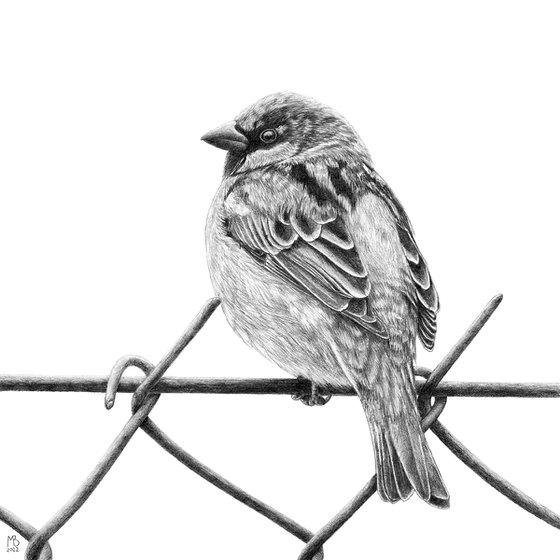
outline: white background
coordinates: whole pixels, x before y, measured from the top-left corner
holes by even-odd
[[[555,2],[197,2],[3,2],[0,6],[0,374],[106,375],[119,355],[137,353],[158,361],[212,292],[205,261],[204,228],[206,212],[220,179],[224,153],[200,142],[199,137],[263,95],[280,90],[296,90],[334,106],[354,124],[370,148],[378,171],[388,180],[410,214],[442,299],[438,340],[433,355],[420,351],[419,364],[434,366],[494,293],[506,294],[501,307],[447,378],[455,380],[558,381],[558,220],[560,100],[558,15]],[[374,469],[366,424],[357,400],[338,398],[322,409],[308,409],[286,397],[174,396],[162,397],[152,417],[198,458],[311,529],[319,528],[362,487]],[[184,558],[296,559],[302,545],[295,538],[206,484],[139,432],[89,501],[52,540],[56,560]],[[417,500],[389,507],[374,496],[326,546],[327,559],[370,558],[557,558],[559,532],[511,504],[455,459],[432,435],[429,440],[452,496],[452,509],[441,512]],[[39,527],[70,497],[129,417],[129,397],[121,394],[112,412],[105,411],[101,395],[2,393],[0,397],[0,503]],[[450,429],[493,468],[553,509],[560,511],[558,432],[560,403],[552,401],[451,399],[442,419]],[[282,372],[247,347],[231,331],[219,310],[168,374],[190,376],[282,376]],[[0,557],[7,556],[3,543],[12,530],[1,526]]]

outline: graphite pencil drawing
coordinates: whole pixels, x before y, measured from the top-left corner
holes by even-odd
[[[236,119],[202,136],[203,141],[228,151],[223,180],[211,208],[207,224],[207,250],[212,281],[229,323],[242,339],[292,375],[310,378],[314,390],[299,397],[309,405],[326,403],[320,386],[352,384],[361,400],[373,441],[380,498],[391,503],[407,499],[415,492],[434,507],[449,507],[449,495],[421,429],[413,375],[417,336],[428,350],[433,348],[439,300],[427,266],[417,246],[407,214],[386,183],[374,170],[369,153],[354,129],[341,115],[312,99],[293,93],[280,93],[265,97],[242,112]]]

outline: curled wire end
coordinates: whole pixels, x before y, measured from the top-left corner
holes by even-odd
[[[154,368],[153,364],[143,357],[135,355],[125,355],[116,362],[111,371],[108,380],[105,395],[105,408],[110,410],[114,405],[120,381],[126,369],[133,366],[137,367],[147,374]]]

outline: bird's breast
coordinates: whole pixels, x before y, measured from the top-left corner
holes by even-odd
[[[217,193],[208,216],[206,233],[208,265],[215,292],[221,298],[224,314],[235,332],[248,344],[293,375],[303,375],[321,382],[346,384],[345,374],[340,368],[337,355],[345,354],[356,367],[362,367],[372,345],[382,344],[377,339],[320,302],[307,292],[268,270],[233,238],[229,235],[225,226],[230,212],[243,210],[230,205],[239,203],[225,196],[226,184]],[[374,312],[388,329],[390,337],[410,347],[415,337],[415,318],[410,303],[411,284],[405,258],[392,217],[382,202],[373,194],[362,197],[345,220],[371,281],[370,303]]]
[[[209,212],[206,232],[208,265],[215,292],[221,300],[223,312],[234,331],[250,346],[254,348],[285,371],[295,376],[305,376],[319,383],[329,383],[333,385],[347,385],[347,380],[340,368],[330,345],[333,337],[340,338],[343,333],[336,334],[340,317],[308,294],[267,270],[232,238],[227,233],[223,225],[228,211],[224,204],[223,194],[218,194]],[[354,346],[360,346],[360,334],[357,328],[350,327],[354,332],[352,338]],[[363,345],[365,350],[368,336],[364,336]]]

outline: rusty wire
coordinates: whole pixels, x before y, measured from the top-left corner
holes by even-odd
[[[205,465],[186,451],[151,420],[150,414],[162,393],[264,394],[292,394],[310,388],[309,382],[302,379],[194,379],[162,377],[179,355],[204,325],[220,303],[216,297],[207,302],[177,342],[156,366],[141,356],[124,356],[116,362],[109,377],[34,377],[0,376],[0,391],[105,392],[105,408],[111,408],[114,404],[117,392],[134,393],[131,403],[132,415],[97,465],[71,498],[42,528],[36,529],[7,509],[0,507],[0,519],[29,541],[24,560],[49,560],[53,557],[48,541],[83,505],[113,465],[139,428],[149,435],[155,442],[188,468],[218,488],[267,518],[306,544],[297,560],[322,560],[323,546],[358,510],[377,490],[377,479],[375,474],[353,499],[320,529],[313,532],[246,492]],[[433,371],[422,368],[416,368],[418,398],[424,432],[429,429],[466,465],[490,485],[522,508],[556,528],[560,529],[560,516],[531,498],[486,466],[455,437],[439,420],[449,397],[465,396],[492,397],[534,397],[541,398],[560,397],[560,384],[548,383],[513,383],[447,382],[442,379],[472,341],[499,305],[503,297],[497,296],[492,299],[473,323]],[[325,388],[333,395],[349,396],[355,394],[352,388]],[[144,378],[122,377],[129,367],[137,367],[145,374]]]

